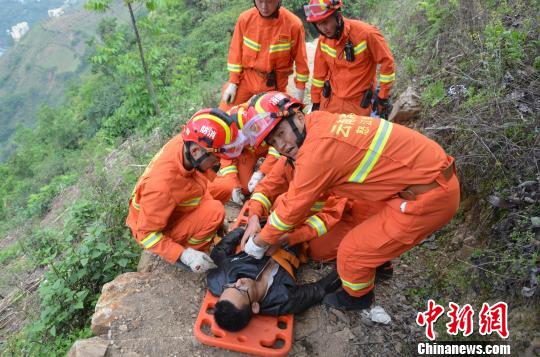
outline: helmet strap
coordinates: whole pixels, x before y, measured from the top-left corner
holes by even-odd
[[[315,28],[319,34],[330,39],[340,39],[344,29],[344,24],[343,17],[341,13],[341,9],[339,9],[333,13],[334,18],[335,18],[337,23],[336,30],[335,34],[332,36],[326,36],[318,27],[316,23],[311,23]]]
[[[294,122],[294,117],[295,119],[296,115],[292,115],[285,118],[288,122],[296,137],[296,143],[297,147],[300,147],[303,143],[305,139],[306,135],[305,125],[303,130],[301,133],[297,126]]]
[[[200,172],[204,172],[200,167],[201,163],[211,155],[206,152],[204,152],[202,156],[197,159],[195,159],[192,155],[190,150],[192,146],[194,143],[190,141],[189,142],[185,142],[185,156],[190,163],[191,166],[195,169]]]

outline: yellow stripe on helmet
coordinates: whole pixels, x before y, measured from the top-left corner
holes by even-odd
[[[225,136],[225,144],[229,144],[231,140],[231,131],[229,125],[220,118],[216,116],[210,114],[204,113],[206,114],[201,114],[193,118],[193,122],[203,119],[206,119],[211,120],[220,125],[224,130],[226,135]]]

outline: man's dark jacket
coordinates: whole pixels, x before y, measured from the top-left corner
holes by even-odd
[[[261,314],[272,315],[294,314],[302,312],[311,306],[321,301],[331,284],[335,285],[339,279],[334,271],[330,274],[316,283],[305,284],[299,285],[283,267],[279,267],[272,284],[263,300],[259,302]],[[236,282],[240,278],[247,278],[256,279],[264,268],[267,262],[272,257],[266,256],[258,260],[242,252],[235,254],[235,250],[241,239],[244,232],[244,228],[237,228],[225,236],[213,249],[210,256],[218,267],[209,271],[207,278],[208,288],[213,295],[220,296],[225,284]],[[294,250],[288,249],[289,253],[295,254]]]

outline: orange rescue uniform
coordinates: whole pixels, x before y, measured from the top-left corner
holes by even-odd
[[[384,203],[378,211],[349,231],[338,249],[337,266],[344,288],[350,295],[361,296],[373,289],[376,267],[398,256],[418,244],[427,236],[443,226],[452,218],[458,208],[460,195],[459,183],[454,171],[454,160],[435,142],[413,130],[381,119],[357,116],[352,114],[333,114],[318,111],[306,116],[306,138],[297,155],[295,174],[287,192],[281,202],[270,215],[269,222],[260,233],[260,238],[270,244],[275,244],[281,236],[303,222],[313,204],[324,193],[356,200],[380,201]]]
[[[325,261],[335,259],[339,244],[345,235],[343,230],[339,226],[347,206],[347,199],[332,197],[320,197],[319,201],[314,202],[305,216],[303,222],[299,227],[288,233],[288,242],[290,246],[309,241],[309,255],[314,260]],[[267,217],[272,207],[278,205],[282,198],[282,194],[286,192],[294,174],[294,167],[283,155],[275,164],[271,172],[257,185],[251,198],[248,202],[248,211],[250,216]]]
[[[281,6],[277,18],[262,18],[255,6],[239,15],[230,46],[227,67],[230,74],[229,82],[237,84],[238,86],[234,102],[229,105],[221,101],[220,109],[227,110],[234,105],[246,102],[254,95],[271,90],[286,91],[289,75],[293,73],[293,62],[296,67],[295,83],[297,88],[304,89],[309,77],[309,70],[307,62],[304,28],[300,18]],[[276,86],[267,86],[267,76],[271,71],[276,71]]]
[[[199,250],[204,250],[208,248],[214,238],[216,231],[222,224],[225,215],[223,203],[212,199],[207,189],[208,175],[194,170],[187,171],[183,165],[184,157],[183,152],[184,144],[181,135],[177,135],[166,144],[154,157],[137,183],[130,201],[129,212],[126,223],[130,228],[137,242],[145,249],[159,255],[170,263],[175,263],[187,247]]]
[[[368,116],[371,114],[371,104],[366,109],[360,106],[364,93],[370,88],[375,91],[377,80],[377,65],[380,65],[380,73],[379,80],[380,86],[379,97],[385,99],[389,97],[391,88],[395,78],[395,69],[393,56],[384,38],[376,27],[360,21],[343,18],[344,24],[344,29],[340,39],[330,39],[320,34],[314,61],[314,70],[311,91],[311,98],[313,103],[320,103],[320,110],[336,113],[351,113]],[[354,54],[354,62],[346,61],[345,46],[348,41],[351,42]],[[330,80],[331,94],[329,98],[325,98],[321,95],[325,80]]]
[[[245,148],[239,157],[231,160],[225,159],[221,159],[221,165],[217,176],[213,181],[209,183],[208,188],[213,198],[225,203],[231,199],[232,189],[241,187],[244,194],[249,194],[248,185],[250,179],[254,172],[255,166],[259,158],[266,157],[259,169],[266,176],[271,170],[275,162],[279,159],[280,155],[276,149],[262,144],[258,149],[249,148]]]

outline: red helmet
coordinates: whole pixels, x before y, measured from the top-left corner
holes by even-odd
[[[244,136],[239,133],[237,125],[232,121],[228,114],[219,109],[213,108],[208,108],[201,110],[194,114],[184,127],[182,133],[182,137],[185,142],[193,142],[205,148],[210,153],[222,158],[229,159],[239,156],[244,146],[245,140]]]
[[[313,23],[318,22],[327,18],[336,11],[341,8],[343,4],[342,0],[310,0],[309,4],[304,6],[304,10],[306,17],[307,22]]]
[[[266,137],[279,122],[284,118],[295,115],[296,112],[305,108],[303,103],[285,93],[273,91],[259,94],[250,99],[247,114],[248,121],[244,126],[242,130],[248,141],[254,147],[258,147],[264,141]]]
[[[228,113],[231,119],[237,126],[239,130],[241,130],[247,122],[247,116],[248,102],[231,107]]]

